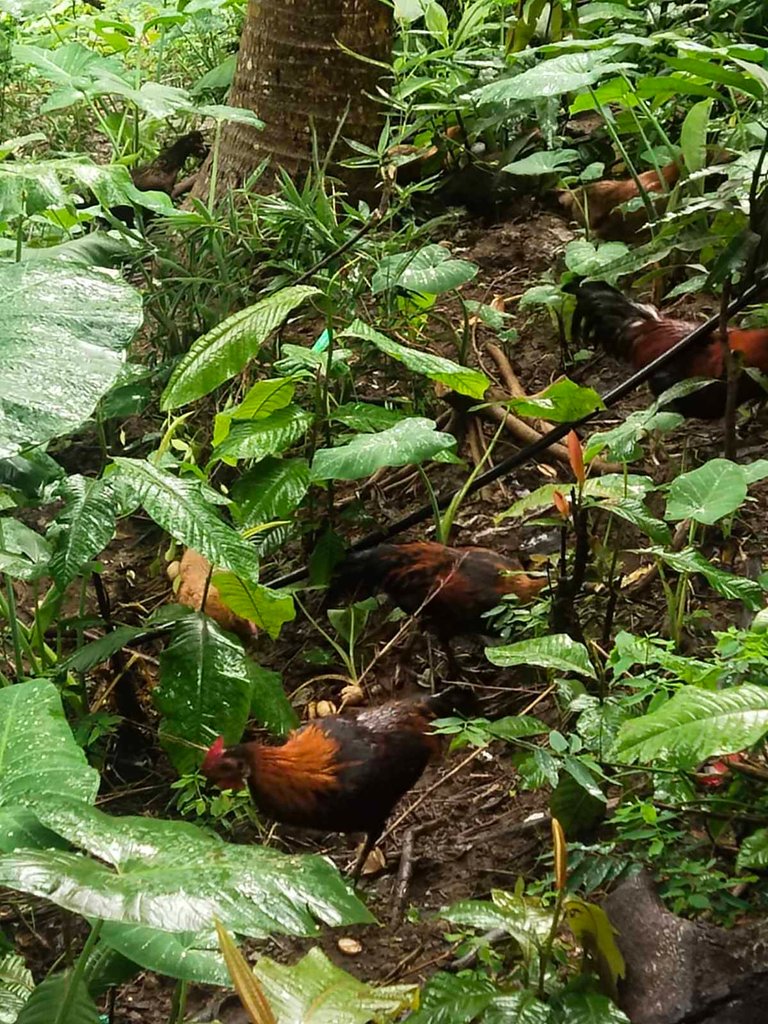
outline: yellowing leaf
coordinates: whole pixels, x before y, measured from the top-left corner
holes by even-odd
[[[214,920],[220,947],[235,989],[242,1004],[253,1024],[277,1024],[277,1020],[268,1003],[261,986],[241,952],[231,936],[217,919]]]
[[[606,992],[615,1002],[617,998],[617,981],[625,977],[626,969],[625,962],[614,937],[617,933],[604,910],[597,905],[572,897],[565,902],[564,918],[576,940],[590,957]]]
[[[564,832],[560,823],[554,816],[551,822],[553,844],[555,875],[555,884],[558,891],[565,889],[567,881],[567,849]]]

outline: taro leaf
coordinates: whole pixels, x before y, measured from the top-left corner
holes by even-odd
[[[296,617],[293,599],[287,592],[272,589],[263,585],[241,579],[232,573],[215,573],[212,581],[225,605],[241,617],[254,623],[274,638],[278,636],[284,623],[291,621]]]
[[[233,425],[227,437],[215,448],[214,459],[251,459],[258,461],[268,456],[278,454],[290,447],[302,438],[312,423],[312,414],[296,406],[292,405],[276,411],[264,419],[257,419],[247,422],[238,422]]]
[[[694,574],[699,572],[714,589],[724,597],[733,600],[740,600],[750,610],[757,611],[764,606],[764,593],[760,584],[748,578],[736,575],[715,567],[699,552],[690,547],[678,552],[661,549],[651,549],[652,553],[677,572]]]
[[[568,269],[574,273],[586,277],[598,276],[611,277],[611,270],[616,263],[630,251],[623,242],[610,242],[600,243],[596,245],[584,239],[576,239],[568,244],[565,253],[565,262]]]
[[[575,421],[595,411],[604,407],[601,397],[592,388],[579,386],[567,378],[563,378],[550,386],[538,395],[526,398],[508,400],[505,404],[517,414],[528,417],[540,417],[555,422]]]
[[[292,311],[309,298],[320,293],[316,288],[298,285],[285,288],[232,315],[196,341],[175,368],[161,399],[161,409],[168,410],[185,405],[207,394],[242,370],[248,361],[255,356],[266,338],[285,321]]]
[[[308,463],[302,459],[282,459],[269,456],[240,476],[233,487],[232,496],[235,503],[233,514],[241,528],[249,528],[289,517],[304,497],[311,484]]]
[[[489,385],[489,380],[482,373],[426,351],[411,348],[395,342],[358,319],[341,333],[341,337],[355,337],[371,343],[386,354],[402,363],[409,369],[441,383],[455,391],[473,398],[481,399]]]
[[[415,465],[434,457],[437,453],[454,447],[455,439],[449,434],[437,430],[434,421],[424,418],[410,417],[379,433],[360,434],[347,444],[317,451],[311,466],[311,472],[313,480],[342,479],[351,480],[367,477],[380,468],[387,466]]]
[[[258,563],[255,551],[233,528],[224,522],[202,496],[198,484],[163,471],[144,460],[115,457],[114,461],[118,468],[119,476],[153,520],[176,539],[206,557],[211,564],[228,568],[244,578],[253,578],[257,575]]]
[[[692,686],[684,686],[659,710],[627,722],[621,728],[612,755],[623,761],[662,764],[684,769],[692,769],[710,757],[742,750],[758,742],[768,731],[768,688],[745,684],[720,691],[708,691]]]
[[[10,954],[0,958],[0,1024],[15,1024],[18,1018],[19,1013],[35,987],[33,976],[26,966],[24,958],[15,954]]]
[[[81,748],[77,745],[64,715],[58,689],[46,680],[33,680],[0,689],[0,850],[8,851],[21,847],[58,846],[58,839],[40,825],[36,817],[28,808],[42,802],[78,799],[86,804],[95,800],[99,784],[98,772],[89,767]]]
[[[9,457],[24,449],[74,431],[91,416],[100,398],[108,391],[124,363],[124,351],[142,321],[142,298],[134,288],[108,273],[41,261],[33,263],[0,263],[0,290],[3,294],[5,313],[0,312],[0,459]]]
[[[768,867],[768,829],[763,828],[758,830],[745,839],[741,846],[737,860],[737,870],[754,869],[764,872]]]
[[[104,549],[111,540],[115,529],[115,499],[108,485],[101,479],[89,479],[77,474],[66,479],[61,488],[65,503],[64,509],[59,514],[52,529],[57,541],[56,548],[50,563],[51,574],[63,590],[80,572],[89,561]]]
[[[746,481],[748,486],[758,482],[768,477],[768,459],[759,459],[751,463],[740,466],[744,472]]]
[[[208,932],[214,916],[235,933],[251,937],[265,937],[273,933],[311,934],[316,932],[315,918],[330,926],[373,921],[371,915],[328,861],[314,855],[287,855],[260,846],[227,844],[218,837],[189,823],[134,816],[112,817],[84,804],[68,805],[63,801],[38,809],[42,822],[93,857],[65,851],[24,851],[0,856],[0,884],[47,899],[63,908],[87,917],[144,925],[176,933]]]
[[[565,634],[552,634],[545,637],[505,645],[485,648],[485,655],[491,663],[501,667],[509,667],[517,665],[533,665],[559,672],[572,672],[592,678],[596,678],[586,647],[582,644],[575,641]]]
[[[563,772],[550,798],[550,812],[561,824],[568,839],[573,840],[589,832],[605,815],[605,801],[592,796],[569,772]]]
[[[747,494],[747,482],[743,468],[727,459],[715,458],[698,468],[677,477],[670,485],[665,518],[673,521],[691,519],[699,523],[710,525],[737,510],[745,501]]]
[[[491,1003],[499,988],[488,978],[477,976],[458,976],[440,971],[428,981],[420,995],[418,1009],[407,1017],[408,1024],[469,1024],[473,1021],[485,1019],[481,1014]],[[371,1018],[357,1018],[361,1023]]]
[[[445,247],[437,244],[432,244],[415,251],[389,255],[380,260],[378,268],[372,278],[371,289],[374,294],[397,287],[424,294],[440,294],[457,288],[475,277],[479,269],[477,265],[465,260],[453,258]]]
[[[511,174],[525,176],[532,175],[542,175],[556,173],[571,165],[579,159],[578,151],[570,149],[551,151],[540,151],[506,165],[500,169]]]
[[[539,63],[534,67],[515,76],[497,80],[476,90],[473,94],[473,99],[480,104],[496,106],[510,104],[522,100],[538,100],[580,90],[595,82],[604,75],[632,68],[632,64],[600,62],[617,51],[615,46],[600,51],[599,55],[589,52],[580,52],[565,54]]]
[[[328,1024],[366,1024],[371,1020],[399,1019],[404,1011],[414,1006],[418,992],[414,985],[374,986],[361,981],[332,963],[319,948],[314,948],[297,963],[292,965],[280,964],[266,957],[260,958],[253,970],[279,1024],[304,1024],[309,1021],[324,1022]]]
[[[50,546],[46,540],[19,520],[9,517],[0,517],[0,570],[11,577],[28,581],[35,581],[48,573],[51,554]]]
[[[392,426],[406,417],[408,414],[398,409],[393,409],[365,402],[353,402],[339,407],[330,414],[332,419],[343,424],[352,430],[366,432],[373,432],[382,430]]]
[[[174,742],[174,738],[207,748],[219,734],[230,744],[240,740],[249,714],[253,684],[249,669],[250,662],[239,643],[204,615],[196,613],[185,618],[176,625],[170,643],[160,656],[160,683],[153,691],[153,700],[163,717],[161,732],[163,744],[180,775],[190,771],[200,763],[200,752],[184,743]]]
[[[213,931],[193,933],[173,932],[141,925],[127,924],[116,921],[105,921],[102,926],[101,939],[103,943],[145,969],[153,971],[178,979],[205,984],[228,986],[229,978]]]
[[[74,979],[71,970],[46,978],[35,988],[16,1020],[16,1024],[49,1024],[53,1021],[57,1024],[100,1024],[100,1015],[83,978]],[[65,1003],[68,1008],[62,1013]]]

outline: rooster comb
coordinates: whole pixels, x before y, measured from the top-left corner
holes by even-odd
[[[213,768],[220,760],[225,748],[224,738],[220,735],[213,743],[207,751],[201,766],[201,771],[205,774]]]

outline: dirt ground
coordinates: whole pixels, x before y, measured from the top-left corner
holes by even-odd
[[[518,876],[533,877],[538,857],[549,852],[548,827],[521,831],[519,823],[546,809],[547,793],[519,792],[508,748],[501,745],[468,757],[470,750],[456,751],[430,770],[396,811],[397,825],[383,844],[388,869],[363,883],[364,896],[380,924],[323,933],[317,940],[278,938],[251,950],[290,962],[316,942],[337,963],[361,978],[379,983],[422,982],[454,955],[438,912],[460,899],[487,897],[492,888],[513,888]],[[564,246],[574,235],[563,219],[546,212],[487,227],[466,219],[452,238],[452,252],[479,264],[481,270],[466,295],[484,301],[503,294],[520,336],[510,355],[516,374],[528,394],[542,389],[560,374],[558,347],[550,321],[539,312],[519,314],[516,299],[549,270],[558,271]],[[527,492],[556,477],[543,459],[465,502],[458,517],[455,541],[524,552],[530,561],[557,550],[558,536],[539,527],[494,525],[494,515]],[[164,543],[149,520],[145,528],[127,525],[104,558],[111,603],[119,622],[141,616],[169,597],[162,561]],[[373,701],[429,684],[432,669],[440,675],[441,654],[428,648],[418,630],[377,663],[369,681]],[[277,644],[265,644],[256,657],[282,671],[290,692],[303,686],[303,697],[338,699],[333,683],[310,684],[313,677],[335,668],[307,665],[302,654],[318,642],[304,622],[287,626]],[[659,483],[719,452],[720,426],[689,422],[655,449],[646,469]],[[463,664],[497,713],[517,713],[530,706],[541,690],[534,680],[490,668],[477,644],[465,645]],[[111,813],[135,813],[138,803],[147,813],[169,814],[171,769],[155,750],[148,766],[140,767],[135,782],[102,795]],[[62,954],[68,936],[55,909],[36,905],[12,909],[22,931],[22,947],[38,977]],[[112,1011],[113,1024],[159,1024],[168,1020],[172,984],[147,972],[118,992]],[[751,516],[737,522],[732,542],[710,551],[736,571],[743,571],[745,559],[767,549],[768,532],[762,499]],[[416,474],[388,490],[385,476],[378,491],[368,495],[367,506],[379,526],[422,504],[426,496]],[[636,632],[661,630],[665,606],[651,588],[639,598],[619,600],[615,622]],[[273,841],[292,850],[323,850],[346,868],[354,848],[348,837],[314,837],[277,829]],[[190,1018],[238,1024],[243,1018],[231,999],[221,1003],[222,991],[192,987],[189,1004]],[[408,828],[417,827],[412,880],[396,927],[390,927],[400,850]],[[626,370],[605,357],[580,366],[571,376],[603,392],[626,376]],[[146,695],[156,676],[156,650],[147,650],[132,668],[132,683]],[[713,625],[725,626],[738,614],[737,606],[716,600],[697,582]],[[741,429],[741,456],[747,458],[763,455],[762,428],[754,419]],[[604,430],[650,400],[645,388],[600,420]],[[475,334],[475,349],[487,374],[498,379],[497,370],[482,345],[492,337],[481,326]],[[360,955],[346,957],[337,946],[342,935],[360,940]],[[373,637],[378,650],[397,629],[394,623],[383,623]],[[445,486],[458,479],[454,468],[442,467],[437,478]],[[557,722],[556,709],[544,701],[534,712]],[[501,459],[516,447],[504,436],[493,458]],[[599,620],[603,607],[598,600],[586,616]],[[287,572],[294,566],[281,563],[274,572]]]

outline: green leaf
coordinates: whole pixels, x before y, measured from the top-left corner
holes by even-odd
[[[570,166],[579,159],[578,151],[570,149],[563,149],[552,151],[540,151],[506,165],[500,169],[513,175],[532,176],[559,173],[564,168]]]
[[[15,1024],[22,1008],[28,999],[35,986],[33,976],[27,968],[23,957],[14,954],[10,954],[0,958],[0,1024]]]
[[[180,478],[158,469],[147,461],[115,456],[114,461],[118,468],[119,476],[153,520],[177,540],[205,556],[212,565],[224,567],[247,579],[256,578],[258,570],[258,563],[255,551],[233,528],[220,519],[216,512],[203,498],[196,482]]]
[[[67,478],[61,488],[65,503],[64,510],[57,516],[53,530],[58,533],[58,542],[50,564],[51,574],[63,590],[80,572],[86,564],[109,544],[114,533],[116,515],[114,495],[102,479],[87,479],[77,474]]]
[[[421,993],[419,1008],[407,1018],[408,1024],[469,1024],[473,1021],[486,1019],[480,1016],[486,1008],[490,1006],[498,990],[496,986],[489,978],[474,976],[460,976],[439,972],[428,981]]]
[[[689,547],[678,552],[655,548],[650,551],[677,572],[694,574],[699,572],[715,590],[723,596],[731,600],[739,600],[749,609],[756,611],[764,606],[764,593],[760,584],[750,579],[736,575],[715,567],[699,552]]]
[[[746,684],[724,690],[710,691],[691,686],[684,686],[657,711],[627,722],[621,728],[613,752],[618,758],[631,763],[638,761],[668,765],[691,770],[707,759],[716,755],[739,751],[760,741],[768,730],[768,688]]]
[[[267,337],[285,321],[292,311],[309,298],[319,294],[316,288],[298,285],[285,288],[234,314],[196,341],[174,370],[161,399],[161,408],[166,411],[180,407],[204,396],[238,373],[257,352]]]
[[[553,1024],[549,1005],[537,999],[535,994],[530,989],[517,992],[497,994],[488,1008],[482,1019],[483,1024]],[[594,1024],[606,1024],[601,1021],[595,1021]]]
[[[50,1024],[54,1021],[58,1024],[100,1024],[99,1012],[88,991],[85,981],[81,977],[74,985],[74,992],[70,991],[73,981],[72,972],[69,971],[46,978],[36,987],[27,1001],[17,1019],[15,1024]],[[70,1000],[66,1014],[60,1014],[66,998]]]
[[[555,422],[564,422],[575,421],[596,410],[605,408],[600,395],[590,387],[582,387],[567,378],[562,378],[534,397],[508,400],[505,404],[518,415],[529,417],[543,418]]]
[[[270,455],[276,455],[290,447],[302,438],[312,423],[312,414],[297,406],[290,406],[278,410],[267,417],[246,422],[238,422],[233,425],[227,437],[214,450],[214,459],[241,459],[246,458],[258,461]]]
[[[418,989],[412,985],[374,986],[359,980],[332,963],[319,948],[314,948],[297,963],[292,965],[280,964],[266,957],[260,958],[254,969],[268,1002],[280,1024],[303,1024],[310,1021],[325,1022],[329,1024],[362,1024],[383,1018],[400,1019],[401,1014],[415,1004]]]
[[[442,245],[432,244],[418,250],[389,255],[380,260],[378,268],[372,278],[371,291],[375,294],[397,287],[424,294],[440,294],[457,288],[475,277],[479,269],[477,265],[465,260],[453,258],[449,250]]]
[[[625,498],[639,500],[646,494],[655,489],[653,481],[648,476],[628,474],[626,478],[620,474],[608,474],[604,476],[587,479],[584,489],[584,495],[594,499],[621,500]],[[547,508],[552,507],[554,491],[563,491],[563,484],[546,484],[518,500],[508,509],[497,517],[499,522],[508,517],[518,517]]]
[[[597,54],[590,52],[579,52],[566,54],[543,61],[528,70],[509,78],[499,79],[476,90],[471,96],[477,103],[485,105],[506,105],[522,100],[537,100],[583,89],[607,74],[630,69],[633,65],[625,63],[600,63],[616,51],[617,47],[609,47]]]
[[[711,525],[740,508],[747,496],[747,479],[743,468],[727,459],[715,458],[698,468],[677,477],[669,487],[665,518],[676,521],[688,518],[700,523]]]
[[[593,828],[605,815],[605,800],[602,794],[599,798],[591,794],[579,782],[572,773],[566,771],[561,776],[550,798],[550,812],[560,823],[569,841],[576,838]]]
[[[625,520],[638,528],[656,544],[669,544],[671,540],[670,531],[667,524],[653,516],[643,502],[633,498],[615,498],[597,503],[596,507]]]
[[[573,640],[565,634],[552,634],[545,637],[494,647],[487,647],[484,652],[491,663],[500,667],[509,667],[517,665],[532,665],[560,672],[573,672],[593,678],[597,678],[585,646]]]
[[[179,979],[205,984],[229,986],[229,978],[213,931],[193,932],[172,932],[147,926],[107,921],[102,924],[101,941],[143,968]]]
[[[746,481],[748,486],[760,481],[768,477],[768,459],[759,459],[751,463],[740,466],[744,472]]]
[[[273,933],[316,934],[315,918],[328,925],[370,922],[371,916],[328,860],[312,855],[286,855],[262,846],[226,844],[218,837],[188,823],[135,816],[112,817],[86,805],[67,805],[63,803],[40,810],[42,823],[94,857],[66,851],[21,851],[0,857],[0,885],[47,899],[61,907],[87,917],[149,926],[175,933],[208,932],[214,916],[236,934],[263,938]]]
[[[608,457],[619,462],[628,462],[640,459],[644,453],[638,442],[653,433],[663,435],[681,424],[684,418],[679,414],[671,412],[657,412],[655,402],[650,408],[637,411],[629,415],[623,423],[609,431],[596,433],[589,439],[584,452],[585,461],[589,461],[600,453],[605,447],[608,451]]]
[[[492,890],[492,903],[484,901],[462,901],[452,906],[447,912],[440,915],[455,924],[466,925],[485,932],[493,928],[500,928],[515,938],[525,953],[529,955],[535,954],[542,940],[546,937],[551,926],[551,916],[537,904],[518,895],[498,890]]]
[[[123,625],[117,627],[103,636],[82,646],[66,659],[58,663],[56,667],[57,673],[63,675],[68,672],[85,673],[107,660],[130,643],[141,639],[149,634],[170,630],[175,620],[191,613],[182,606],[174,606],[174,620],[164,622],[148,621],[144,626],[136,627]],[[173,607],[168,605],[168,612]]]
[[[294,395],[295,387],[293,380],[284,377],[257,382],[248,392],[240,404],[226,413],[236,420],[262,418],[290,404]]]
[[[33,816],[26,809],[42,802],[50,803],[75,799],[87,804],[95,800],[100,780],[97,772],[89,767],[82,749],[77,745],[64,715],[58,690],[50,681],[33,680],[0,689],[0,850],[14,850],[18,840],[36,839],[33,845],[46,845],[44,832],[40,830]]]
[[[753,833],[742,842],[737,861],[737,869],[741,871],[748,869],[754,869],[760,871],[768,870],[768,829],[763,828]]]
[[[681,129],[680,142],[686,168],[689,173],[701,170],[706,164],[706,149],[707,137],[713,100],[707,99],[692,105],[686,115]]]
[[[0,570],[11,577],[28,581],[35,581],[48,573],[51,554],[51,548],[46,540],[18,519],[7,517],[0,517]]]
[[[548,726],[535,716],[525,715],[508,716],[490,721],[488,729],[489,733],[495,737],[509,741],[532,735],[539,735],[548,731]]]
[[[249,665],[249,672],[253,685],[251,700],[251,715],[274,735],[284,736],[299,725],[297,715],[286,696],[280,673],[270,670],[251,661]]]
[[[585,239],[576,239],[566,245],[565,260],[567,268],[575,274],[587,277],[599,276],[611,278],[610,269],[623,257],[629,254],[630,250],[624,243],[620,242],[591,243]]]
[[[596,781],[594,774],[580,759],[567,753],[563,758],[563,766],[565,770],[591,797],[604,803],[606,802],[606,798]]]
[[[0,316],[0,458],[7,458],[28,447],[36,446],[75,430],[91,416],[100,398],[109,390],[124,363],[125,349],[142,322],[142,303],[140,293],[112,275],[98,270],[78,270],[64,264],[39,262],[33,264],[0,262],[0,290],[5,298]]]
[[[360,320],[356,320],[341,333],[341,337],[355,337],[371,343],[386,354],[404,364],[409,369],[441,383],[459,393],[474,398],[481,399],[489,385],[488,379],[481,373],[429,352],[410,348],[393,341],[383,334],[370,327]]]
[[[231,573],[215,573],[212,581],[225,605],[242,617],[254,623],[274,638],[278,636],[284,623],[295,619],[295,610],[292,596],[287,592],[272,589],[263,585],[244,580]]]
[[[232,495],[235,503],[233,514],[241,528],[245,529],[288,518],[295,510],[309,489],[310,479],[308,463],[303,459],[284,459],[268,457],[241,475],[233,486]]]
[[[407,413],[400,410],[364,402],[353,402],[339,407],[331,413],[331,419],[341,423],[353,430],[364,432],[373,432],[382,430],[392,426],[406,417]]]
[[[161,736],[163,745],[180,775],[190,771],[200,763],[200,752],[184,743],[175,743],[175,738],[206,749],[219,734],[230,744],[240,741],[250,711],[253,681],[249,671],[250,660],[246,657],[241,644],[201,613],[194,613],[176,624],[170,643],[160,656],[160,681],[153,691],[153,700],[163,717]]]
[[[599,993],[572,991],[563,991],[554,1000],[553,1012],[558,1016],[554,1018],[566,1024],[631,1024],[630,1020],[612,1001],[609,997]]]
[[[332,448],[317,450],[311,468],[313,480],[342,479],[351,480],[369,476],[378,469],[387,466],[417,465],[454,446],[456,441],[452,436],[438,430],[433,420],[411,416],[390,428],[378,433],[358,435],[349,443]]]

